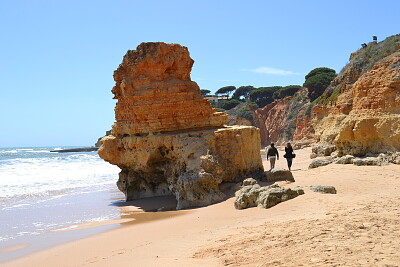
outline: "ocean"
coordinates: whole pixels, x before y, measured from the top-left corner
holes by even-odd
[[[50,150],[72,147],[30,147],[25,148],[0,148],[0,261],[8,260],[53,245],[83,237],[111,227],[95,227],[99,229],[82,231],[78,230],[70,231],[58,231],[65,229],[72,229],[82,223],[102,221],[121,218],[120,213],[115,203],[123,201],[124,196],[117,188],[115,184],[118,178],[119,168],[106,162],[99,157],[96,152],[66,153],[58,153],[50,152]]]

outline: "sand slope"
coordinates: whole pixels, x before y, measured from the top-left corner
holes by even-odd
[[[243,210],[235,210],[233,206],[233,198],[212,206],[186,211],[164,213],[162,220],[153,220],[145,223],[129,225],[88,238],[59,246],[5,264],[5,266],[227,266],[397,266],[400,262],[400,175],[400,165],[376,167],[333,164],[315,169],[308,169],[310,149],[296,150],[297,157],[294,162],[293,172],[296,182],[291,184],[280,183],[285,186],[334,185],[339,193],[335,195],[320,194],[305,189],[305,194],[267,210],[255,208]],[[285,159],[277,161],[277,167],[286,167]]]

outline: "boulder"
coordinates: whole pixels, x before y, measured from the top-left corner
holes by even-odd
[[[312,153],[314,153],[318,156],[316,157],[325,156],[329,156],[336,150],[336,146],[332,144],[328,143],[317,143],[312,146]]]
[[[256,203],[261,186],[258,184],[253,184],[255,185],[250,185],[244,186],[238,191],[235,192],[235,196],[236,198],[234,204],[234,205],[236,209],[244,209],[257,206],[257,203]]]
[[[274,188],[270,188],[267,190],[261,191],[258,196],[256,203],[259,208],[269,208],[274,206],[280,203],[294,198],[300,195],[304,194],[304,190],[302,188],[298,187],[291,189],[292,188],[276,187],[272,187]]]
[[[400,152],[396,152],[392,154],[391,153],[389,160],[392,163],[396,164],[400,164]]]
[[[337,192],[334,186],[328,186],[317,185],[313,186],[309,186],[310,190],[313,190],[311,191],[327,194],[336,194]]]
[[[346,155],[342,157],[340,157],[334,160],[335,163],[338,164],[352,164],[355,157],[351,155]]]
[[[388,165],[390,160],[390,159],[387,155],[383,154],[381,154],[377,157],[372,157],[358,158],[354,158],[353,160],[353,164],[359,166],[367,166],[365,165],[372,166],[379,166]]]
[[[315,168],[328,165],[328,164],[332,163],[332,159],[314,159],[309,166],[309,168]]]
[[[277,181],[286,181],[295,182],[295,180],[291,172],[291,171],[279,168],[276,168],[269,171],[264,172],[265,176],[264,175],[264,180],[268,182]]]
[[[281,202],[283,202],[296,197],[299,195],[304,194],[304,190],[300,187],[290,188],[279,187],[278,185],[274,184],[270,186],[261,187],[260,185],[257,184],[245,186],[235,193],[236,198],[234,203],[235,209],[243,209],[257,206],[261,208],[269,208]]]

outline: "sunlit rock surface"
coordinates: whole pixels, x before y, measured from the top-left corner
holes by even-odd
[[[208,100],[202,98],[198,85],[189,78],[193,62],[186,47],[176,44],[154,43],[142,43],[134,50],[128,51],[114,75],[116,84],[112,91],[118,101],[115,110],[116,121],[113,126],[111,135],[104,137],[101,141],[101,146],[98,153],[105,160],[120,167],[121,170],[117,184],[119,189],[126,194],[126,200],[155,196],[176,195],[178,209],[208,205],[222,200],[224,196],[218,186],[224,182],[241,181],[248,177],[262,177],[263,169],[260,152],[260,137],[258,128],[247,126],[225,126],[228,116],[212,108]]]

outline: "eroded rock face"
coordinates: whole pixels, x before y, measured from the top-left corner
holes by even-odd
[[[118,101],[115,108],[116,121],[113,126],[113,135],[132,135],[178,131],[189,129],[220,127],[226,123],[227,115],[211,108],[208,100],[202,97],[197,84],[190,80],[190,72],[194,62],[190,57],[187,47],[176,44],[154,43],[142,43],[134,50],[129,50],[124,57],[122,62],[114,74],[115,85],[112,91]],[[148,111],[151,106],[152,111]]]
[[[394,152],[400,150],[400,52],[394,52],[376,63],[370,68],[362,71],[357,68],[357,54],[352,55],[351,61],[346,70],[336,78],[331,86],[340,92],[335,104],[331,106],[326,106],[322,105],[314,107],[313,125],[320,142],[324,142],[334,144],[338,151],[338,156],[342,156],[348,154],[358,156],[363,156],[369,153]],[[392,43],[400,49],[400,37],[395,37],[399,40],[391,39]],[[382,44],[369,44],[372,46],[379,46]]]
[[[246,126],[224,126],[227,120],[227,115],[212,108],[207,99],[203,99],[196,83],[190,80],[190,73],[193,62],[186,47],[176,44],[154,43],[142,43],[136,50],[127,52],[122,63],[114,73],[116,84],[112,91],[118,101],[115,110],[116,121],[113,126],[111,135],[104,137],[101,141],[101,146],[98,153],[105,160],[120,167],[121,171],[117,184],[119,189],[126,194],[126,200],[155,196],[175,195],[178,202],[177,209],[206,205],[223,200],[224,194],[218,189],[221,182],[236,182],[248,177],[261,177],[263,170],[260,152],[260,137],[258,128]]]
[[[287,97],[283,99],[278,99],[263,108],[255,110],[254,115],[254,121],[256,126],[260,128],[261,140],[262,145],[268,145],[273,142],[279,145],[282,145],[289,141],[294,141],[294,145],[299,144],[299,147],[307,146],[315,140],[314,131],[310,122],[310,116],[306,115],[306,108],[309,103],[307,88],[302,87],[292,96]]]

